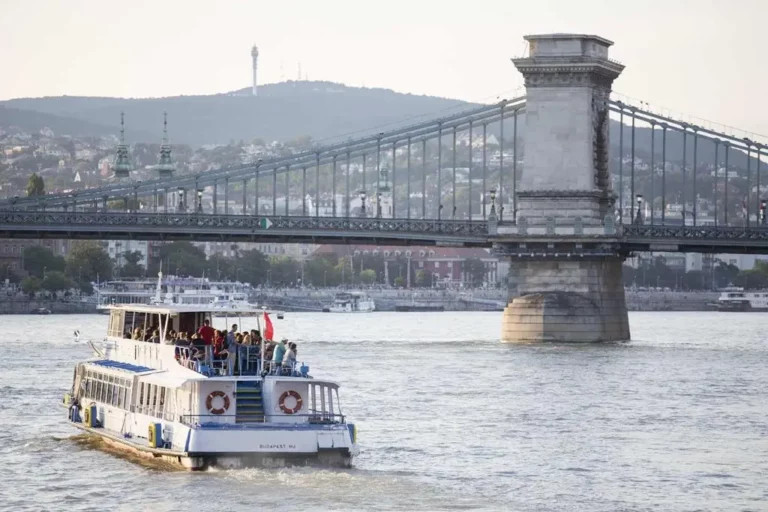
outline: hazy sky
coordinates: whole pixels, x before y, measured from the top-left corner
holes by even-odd
[[[511,96],[523,83],[509,59],[524,52],[523,34],[563,32],[593,33],[615,41],[610,55],[627,66],[613,90],[677,113],[694,116],[768,135],[768,102],[763,92],[768,88],[768,35],[757,28],[768,24],[768,0],[473,0],[420,0],[375,2],[368,0],[0,0],[0,99],[66,94],[135,97],[218,93],[251,85],[250,47],[255,43],[260,48],[259,73],[262,84],[296,78],[298,62],[310,80],[325,80],[475,101]]]

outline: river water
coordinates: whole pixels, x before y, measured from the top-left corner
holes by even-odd
[[[358,427],[361,452],[350,471],[302,468],[233,470],[190,473],[149,468],[84,446],[73,438],[78,431],[66,425],[60,396],[70,388],[74,363],[91,355],[86,346],[72,342],[75,327],[86,337],[100,338],[106,330],[107,316],[7,316],[2,344],[5,354],[0,382],[4,403],[0,409],[0,509],[12,511],[65,510],[69,511],[393,510],[567,510],[571,511],[668,510],[768,510],[768,348],[766,315],[729,313],[630,313],[633,343],[578,346],[548,345],[505,346],[499,343],[500,313],[380,313],[353,315],[290,313],[276,324],[276,334],[298,342],[299,356],[316,375],[340,381],[343,410]]]

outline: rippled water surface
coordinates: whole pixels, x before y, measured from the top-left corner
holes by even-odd
[[[512,346],[499,344],[500,313],[381,313],[354,315],[295,313],[276,323],[277,334],[298,342],[300,359],[310,364],[313,374],[340,381],[343,410],[358,426],[361,451],[352,470],[262,469],[187,473],[148,468],[86,447],[71,438],[79,432],[67,425],[60,398],[70,387],[74,363],[91,355],[84,345],[73,343],[71,332],[79,328],[85,337],[100,338],[106,330],[106,316],[5,316],[0,387],[4,403],[0,409],[0,510],[226,511],[271,509],[292,510],[561,510],[584,511],[651,510],[768,510],[768,315],[713,313],[630,313],[634,341],[628,344],[575,346],[549,345]]]

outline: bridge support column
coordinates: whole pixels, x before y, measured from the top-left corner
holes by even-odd
[[[520,295],[511,300],[503,312],[501,341],[508,343],[521,342],[599,342],[628,340],[630,335],[622,275],[622,259],[619,255],[590,258],[566,259],[554,258],[512,262],[513,267],[510,277],[510,292]]]
[[[623,257],[613,224],[615,196],[612,190],[608,164],[609,132],[608,102],[613,80],[622,72],[623,66],[607,58],[610,41],[592,35],[564,34],[526,36],[530,46],[529,57],[512,60],[525,79],[526,95],[524,166],[517,194],[517,218],[514,223],[498,222],[494,244],[497,252],[513,258],[510,288],[518,294],[505,309],[502,327],[502,342],[592,342],[629,340],[629,331],[622,276]]]

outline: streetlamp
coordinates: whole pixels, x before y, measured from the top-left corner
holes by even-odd
[[[641,194],[636,194],[637,211],[635,220],[635,224],[640,225],[644,224],[643,223],[642,212],[641,208],[643,200],[643,198]]]
[[[359,194],[361,201],[361,217],[366,217],[366,193],[363,189],[359,193]]]
[[[760,204],[760,224],[764,226],[766,225],[766,212],[767,200],[763,199]]]
[[[197,209],[198,213],[202,213],[202,203],[203,191],[199,188],[197,191]]]
[[[488,192],[490,193],[491,203],[491,208],[489,216],[493,218],[497,217],[496,216],[496,209],[495,204],[496,194],[496,190],[497,189],[493,188]]]
[[[178,201],[177,203],[179,212],[184,210],[183,198],[184,200],[184,189],[181,187],[179,187],[177,193],[178,191]]]
[[[377,212],[376,216],[377,218],[381,218],[382,212],[381,204],[382,194],[381,192],[377,192]]]

